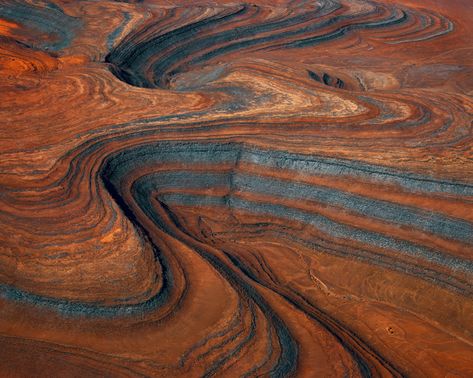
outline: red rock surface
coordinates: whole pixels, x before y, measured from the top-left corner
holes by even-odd
[[[0,9],[0,377],[252,377],[256,376],[337,377],[473,377],[473,22],[473,8],[469,0],[419,0],[219,1],[27,1],[1,0]]]

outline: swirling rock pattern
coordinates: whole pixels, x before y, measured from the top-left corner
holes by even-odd
[[[0,376],[13,377],[267,377],[473,377],[473,9],[470,0],[260,0],[250,3],[204,0],[84,1],[0,0]]]

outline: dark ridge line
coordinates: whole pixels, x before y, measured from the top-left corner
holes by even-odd
[[[237,155],[233,169],[222,171],[214,171],[214,164],[204,171],[193,172],[191,167],[178,168],[168,171],[148,173],[146,179],[163,182],[156,185],[156,189],[163,189],[167,191],[187,186],[197,189],[201,189],[209,185],[227,187],[231,192],[238,191],[260,194],[277,198],[290,200],[311,201],[349,210],[359,215],[365,216],[395,225],[413,227],[426,233],[437,235],[450,240],[459,241],[473,246],[473,224],[460,218],[447,215],[437,211],[427,211],[414,206],[371,197],[317,184],[308,183],[295,180],[291,181],[262,172],[243,171],[238,168],[239,161],[247,162]]]
[[[179,57],[184,54],[180,52],[186,47],[198,52],[202,47],[208,46],[210,41],[212,46],[216,45],[221,42],[229,42],[235,39],[235,35],[239,39],[282,28],[296,25],[301,22],[305,22],[316,16],[325,15],[338,8],[336,2],[330,1],[324,3],[320,9],[289,18],[281,21],[270,21],[257,27],[250,25],[241,26],[229,31],[220,32],[196,41],[188,41],[183,39],[184,46],[180,46],[178,52],[173,55],[168,55],[165,61],[161,61],[157,66],[153,64],[153,73],[159,72],[161,76],[152,83],[146,80],[143,73],[136,74],[131,71],[124,74],[116,69],[120,66],[131,67],[133,63],[128,61],[128,55],[136,60],[140,58],[142,54],[149,55],[156,55],[151,52],[147,53],[148,46],[153,47],[166,40],[165,46],[157,51],[164,52],[175,37],[189,32],[190,37],[194,36],[196,28],[200,29],[215,20],[211,18],[184,26],[172,31],[138,43],[138,54],[136,46],[128,53],[126,46],[119,46],[110,52],[105,61],[113,64],[112,71],[118,78],[129,84],[149,88],[157,87],[168,88],[168,77],[176,74],[179,70],[168,72],[174,63],[170,57]],[[219,55],[239,48],[241,44],[249,46],[265,42],[267,38],[271,40],[283,37],[285,33],[281,33],[274,36],[264,37],[256,40],[240,41],[203,55],[198,60],[207,60],[212,56],[206,54]],[[119,53],[122,48],[128,54],[122,58]],[[131,32],[132,37],[139,38],[140,32],[135,35]],[[138,64],[139,68],[147,61],[142,59],[143,63]],[[197,64],[196,57],[190,64]],[[183,56],[191,56],[190,51]],[[300,30],[292,33],[301,34]],[[244,4],[246,13],[248,7]]]
[[[305,310],[293,299],[277,290],[270,287],[253,274],[249,268],[236,257],[223,250],[222,252],[234,265],[238,269],[249,279],[274,292],[298,309],[316,321],[321,325],[340,342],[343,347],[351,354],[358,366],[359,370],[363,377],[371,377],[372,375],[367,363],[352,346],[343,341],[343,337],[325,322]],[[194,241],[198,243],[197,245],[190,244],[186,241],[177,235],[168,227],[164,221],[158,222],[166,227],[165,232],[170,233],[179,240],[195,250],[200,250],[200,253],[208,254],[199,248],[198,244],[205,244],[195,239],[193,235],[188,232],[181,224],[178,217],[174,213],[166,204],[158,199],[160,205],[178,230]],[[345,330],[343,326],[337,321],[331,318],[321,310],[309,304],[314,310],[318,311],[326,318],[337,324],[343,330],[357,341],[358,344],[364,346],[364,349],[371,355],[377,356],[375,352],[370,350],[370,347],[349,330]],[[390,363],[379,356],[378,360],[387,370],[398,373]],[[231,272],[231,270],[227,268],[225,264],[221,263],[218,258],[211,254],[207,255],[216,261],[218,266],[214,267],[219,271],[224,268]],[[250,287],[256,294],[256,290],[249,284],[242,280],[239,280]],[[396,376],[402,376],[400,373]],[[275,375],[276,378],[281,375]]]
[[[193,241],[192,244],[177,234],[163,221],[157,215],[151,208],[146,209],[140,201],[136,201],[139,205],[146,213],[150,214],[153,221],[156,225],[169,235],[175,238],[194,250],[202,257],[210,263],[216,270],[220,272],[235,289],[252,300],[254,304],[258,306],[267,317],[272,322],[278,336],[281,349],[281,353],[277,364],[272,370],[270,376],[273,377],[287,376],[294,372],[297,365],[298,346],[284,323],[277,314],[275,314],[271,308],[260,294],[248,283],[243,280],[231,269],[222,262],[221,259],[201,248],[198,242],[181,227],[178,219],[169,207],[161,201],[157,200],[160,206],[173,223],[177,229]]]
[[[230,20],[239,15],[246,13],[248,7],[244,6],[232,13],[223,16],[219,15],[215,16],[189,24],[183,26],[179,28],[163,34],[144,42],[139,42],[138,46],[133,48],[131,55],[127,50],[126,43],[122,49],[122,42],[110,52],[105,58],[105,62],[110,64],[111,71],[119,79],[129,84],[140,87],[147,88],[160,87],[163,85],[159,82],[151,83],[146,80],[144,76],[134,74],[131,69],[134,65],[136,60],[143,54],[150,55],[146,52],[148,49],[147,44],[155,45],[162,42],[166,45],[171,45],[174,38],[182,34],[189,33],[193,35],[198,31],[208,25],[217,24]],[[121,58],[121,49],[125,50],[126,55],[124,60]],[[132,61],[128,61],[132,57],[137,57]]]
[[[101,179],[106,189],[110,195],[133,225],[136,231],[146,243],[147,242],[151,245],[156,263],[160,265],[162,270],[162,287],[160,291],[157,295],[137,304],[125,305],[106,305],[100,302],[85,303],[80,301],[74,301],[63,299],[59,299],[47,296],[34,294],[27,291],[13,287],[15,286],[0,284],[0,297],[15,301],[24,302],[54,310],[65,316],[82,317],[80,316],[101,317],[110,317],[110,318],[133,315],[139,315],[159,307],[168,300],[173,283],[173,277],[172,272],[164,256],[160,253],[158,249],[152,242],[148,232],[143,228],[133,212],[122,199],[111,183],[107,180],[106,175],[102,172]],[[103,172],[107,172],[106,167]]]
[[[328,323],[333,322],[357,344],[368,353],[378,360],[384,367],[392,373],[396,373],[402,376],[390,363],[375,352],[371,350],[371,347],[352,331],[345,327],[337,320],[331,317],[324,311],[308,302],[306,298],[295,293],[292,293],[298,296],[319,315],[319,317],[306,310],[294,299],[273,287],[272,287],[252,273],[251,269],[246,266],[239,258],[224,251],[223,252],[241,272],[253,281],[277,294],[301,312],[305,314],[322,326],[328,332],[339,341],[340,345],[350,354],[355,361],[359,370],[363,377],[371,377],[372,375],[368,363],[353,346],[346,342],[336,329]]]
[[[473,189],[473,185],[442,180],[435,180],[427,178],[408,172],[403,173],[404,177],[394,169],[381,166],[376,166],[357,161],[352,161],[344,159],[336,159],[297,154],[280,151],[262,149],[243,142],[225,141],[218,140],[217,142],[196,143],[191,141],[179,142],[173,141],[159,142],[150,144],[146,143],[131,147],[125,147],[105,157],[105,162],[99,170],[101,178],[107,190],[127,216],[138,230],[140,229],[139,222],[134,216],[132,211],[123,204],[120,196],[114,192],[109,182],[107,184],[107,177],[110,173],[112,166],[116,166],[121,157],[136,154],[135,150],[146,151],[156,148],[160,149],[160,155],[165,150],[172,150],[179,146],[185,149],[198,146],[197,151],[207,152],[210,146],[211,150],[228,151],[237,148],[242,153],[254,153],[260,157],[267,153],[269,159],[279,155],[288,160],[306,162],[318,163],[322,162],[330,166],[343,167],[367,173],[372,173],[401,178],[436,184],[444,184],[455,187]],[[2,292],[5,297],[15,298],[37,304],[41,303],[55,307],[61,312],[68,313],[83,313],[99,311],[100,304],[87,305],[78,303],[74,306],[68,301],[63,301],[28,293],[7,285],[3,285]],[[83,175],[81,164],[82,159],[93,152],[105,146],[107,141],[98,137],[93,140],[87,142],[70,151],[65,155],[70,156],[75,152],[79,152],[72,159],[65,175],[45,188],[51,188],[62,183],[70,183]],[[125,306],[116,306],[123,313],[133,312]],[[125,140],[130,139],[129,134],[113,138],[117,140]],[[104,315],[114,311],[103,310]],[[166,265],[162,260],[161,264],[164,270]],[[155,255],[159,255],[159,251],[155,251]],[[144,155],[151,153],[147,151]],[[68,305],[72,306],[69,310]],[[150,133],[155,134],[155,131]]]
[[[198,140],[196,141],[168,140],[164,142],[145,143],[135,147],[125,147],[121,150],[113,154],[114,158],[128,154],[130,150],[136,149],[141,151],[145,150],[150,152],[139,152],[142,156],[156,153],[151,149],[155,148],[161,151],[157,154],[168,154],[173,152],[167,152],[162,150],[175,151],[174,147],[182,147],[184,151],[188,150],[190,146],[200,148],[192,150],[192,152],[208,152],[208,145],[212,151],[227,152],[236,149],[242,149],[242,153],[254,153],[255,155],[262,156],[269,160],[273,158],[277,158],[295,162],[322,163],[330,166],[346,168],[370,174],[379,174],[392,177],[435,184],[440,184],[455,187],[463,187],[472,190],[473,196],[473,184],[456,181],[446,180],[438,180],[412,172],[401,171],[390,166],[376,165],[357,160],[351,160],[343,158],[332,158],[318,155],[308,154],[300,154],[278,150],[263,149],[246,142],[218,140],[210,142]],[[448,191],[433,192],[436,193],[452,193]],[[286,168],[290,171],[296,169]],[[126,135],[123,139],[129,139]]]
[[[239,210],[253,211],[259,214],[269,215],[284,219],[294,220],[300,223],[307,224],[332,237],[347,239],[376,247],[393,251],[397,251],[408,258],[420,259],[431,263],[454,272],[459,271],[467,274],[471,274],[472,261],[447,254],[405,240],[375,232],[354,227],[333,221],[324,216],[292,208],[288,206],[247,200],[230,196],[184,195],[180,194],[166,194],[159,197],[160,201],[164,202],[168,201],[183,206],[217,206],[222,205]],[[313,223],[311,218],[316,219]]]
[[[324,2],[321,7],[313,11],[276,21],[270,20],[256,27],[251,25],[244,24],[233,29],[215,33],[201,38],[197,37],[193,39],[197,31],[213,24],[225,23],[237,16],[239,12],[221,17],[212,16],[207,19],[188,24],[166,33],[153,36],[141,41],[142,31],[131,32],[128,37],[107,55],[105,62],[110,63],[110,69],[119,79],[133,85],[148,88],[158,88],[169,89],[170,79],[177,74],[218,56],[227,54],[240,49],[246,49],[269,42],[293,38],[299,38],[290,42],[285,42],[262,48],[266,49],[298,48],[316,45],[321,43],[340,38],[353,30],[384,28],[402,23],[410,19],[409,12],[399,8],[385,8],[372,1],[366,2],[374,9],[353,15],[340,14],[328,19],[322,19],[342,6],[337,1]],[[379,15],[379,8],[390,12],[388,16],[376,21],[361,21],[341,26],[332,31],[328,31],[324,34],[302,38],[303,33],[311,33],[344,20],[357,20],[370,15]],[[307,22],[312,19],[317,20],[315,24],[284,32],[282,30]],[[148,79],[146,73],[142,71],[148,62],[153,79]],[[209,46],[214,49],[192,58],[193,54],[198,54]],[[345,87],[343,81],[338,80],[334,86],[341,88]],[[329,78],[324,76],[323,81],[326,85],[331,85]],[[261,33],[274,32],[276,34],[258,37]],[[249,9],[248,5],[243,5],[244,13]],[[131,43],[136,39],[137,46],[132,47]],[[156,59],[166,53],[162,59]],[[179,61],[183,61],[183,65],[179,66]],[[177,43],[178,48],[171,45]],[[257,36],[253,40],[248,38]],[[187,63],[186,58],[191,58]],[[221,48],[217,46],[224,44]]]

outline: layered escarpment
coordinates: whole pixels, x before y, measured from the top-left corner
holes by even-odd
[[[275,376],[353,376],[471,376],[473,372],[473,216],[471,8],[467,1],[258,1],[251,4],[228,1],[198,1],[190,5],[179,0],[130,2],[9,1],[0,1],[0,220],[0,370],[8,376],[74,375],[91,376]]]

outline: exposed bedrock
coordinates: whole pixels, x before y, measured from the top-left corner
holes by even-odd
[[[473,377],[473,100],[472,9],[469,0],[322,0],[318,1],[258,0],[251,2],[204,0],[82,1],[0,0],[0,377],[71,377]]]

